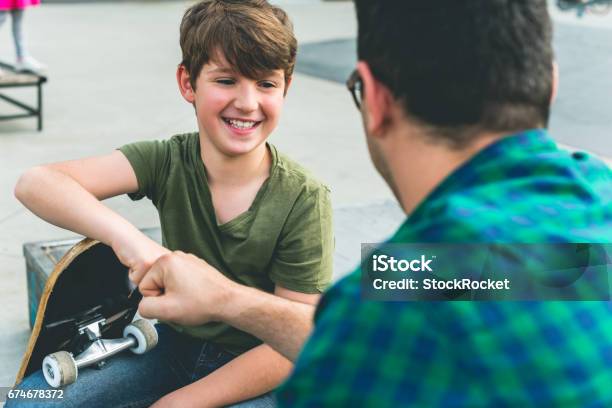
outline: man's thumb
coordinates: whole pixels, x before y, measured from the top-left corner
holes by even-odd
[[[170,309],[167,304],[167,298],[163,296],[148,297],[144,297],[139,304],[138,311],[141,316],[145,318],[152,319],[169,320],[169,313],[168,313]]]

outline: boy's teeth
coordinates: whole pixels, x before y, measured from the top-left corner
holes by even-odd
[[[228,122],[233,126],[237,128],[245,129],[252,128],[257,123],[253,121],[244,121],[229,119]]]

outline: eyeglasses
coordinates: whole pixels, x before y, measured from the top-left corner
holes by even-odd
[[[356,106],[360,111],[363,97],[363,89],[362,80],[356,68],[351,74],[346,82],[346,86],[351,93]]]

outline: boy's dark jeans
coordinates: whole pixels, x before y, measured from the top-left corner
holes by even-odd
[[[162,397],[207,375],[236,357],[212,343],[181,335],[165,324],[157,324],[159,339],[158,346],[144,355],[135,355],[129,352],[125,352],[110,358],[102,369],[88,367],[79,372],[76,382],[64,388],[63,399],[30,401],[26,399],[14,400],[7,400],[5,407],[42,407],[46,406],[59,407],[147,407]],[[50,389],[40,370],[23,380],[17,389],[31,390]],[[240,407],[275,407],[274,400],[270,393],[237,405]]]

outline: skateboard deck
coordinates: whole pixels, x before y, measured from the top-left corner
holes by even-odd
[[[137,353],[134,349],[138,341],[124,332],[135,316],[141,296],[129,281],[127,268],[121,264],[110,247],[95,240],[84,239],[72,247],[55,266],[46,283],[37,309],[36,318],[16,380],[16,386],[26,377],[40,369],[49,354],[59,352],[67,358],[70,366],[74,365],[74,379],[67,382],[76,380],[77,368],[95,364],[102,365],[106,357],[128,348]],[[130,337],[130,344],[122,344],[120,351],[117,344],[105,344],[102,339],[115,339],[123,336]],[[154,342],[158,341],[155,333],[145,331],[145,337],[155,337]],[[88,362],[79,361],[78,356],[87,354]],[[140,347],[142,353],[147,351],[156,344],[144,348]],[[65,382],[58,382],[56,386],[65,385]]]

